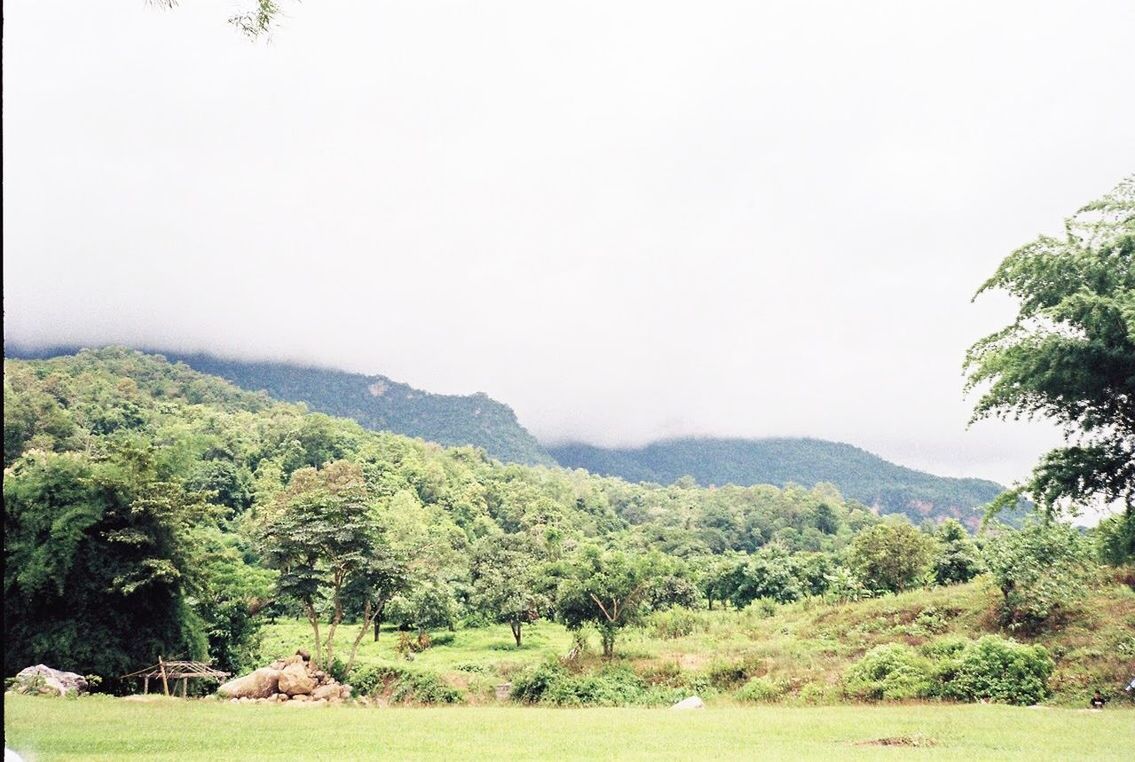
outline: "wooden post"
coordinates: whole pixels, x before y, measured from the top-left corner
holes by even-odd
[[[149,681],[150,679],[148,675],[144,677],[144,694],[148,694],[149,685]]]
[[[188,678],[183,676],[182,681],[182,693],[181,691],[182,698],[187,698],[187,686]]]
[[[159,655],[159,661],[160,673],[162,680],[164,695],[168,697],[170,694],[166,671],[163,658]]]

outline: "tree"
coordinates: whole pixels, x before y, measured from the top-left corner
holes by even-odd
[[[539,576],[539,550],[527,535],[493,535],[483,538],[474,546],[471,567],[475,606],[491,615],[496,621],[509,624],[517,647],[522,645],[522,625],[536,621],[549,608],[550,600],[542,591]]]
[[[934,540],[921,532],[904,518],[886,521],[868,528],[856,535],[849,550],[850,565],[864,585],[870,589],[900,592],[918,584],[929,570],[935,547]]]
[[[976,546],[961,523],[954,519],[948,519],[938,528],[936,535],[939,545],[939,550],[934,562],[934,572],[936,584],[944,585],[967,582],[982,571],[982,565],[980,555]]]
[[[379,529],[369,506],[361,467],[346,461],[335,461],[318,470],[310,467],[301,468],[294,473],[287,489],[279,495],[277,503],[262,521],[260,536],[267,564],[280,571],[277,584],[280,594],[299,602],[313,630],[317,664],[330,664],[334,656],[334,635],[343,619],[347,593],[352,583],[378,551]],[[319,624],[325,608],[330,615],[326,638],[321,640]]]
[[[250,9],[229,17],[228,22],[248,37],[254,40],[269,33],[273,28],[280,13],[280,4],[275,0],[248,0],[251,5]],[[178,4],[178,0],[150,0],[156,4],[171,8]]]
[[[584,546],[568,568],[568,576],[560,582],[557,592],[557,612],[569,630],[578,630],[586,624],[594,624],[600,632],[604,657],[609,658],[613,656],[616,637],[620,629],[640,621],[647,609],[646,600],[651,583],[663,570],[664,564],[658,554],[630,555],[620,551],[603,551],[594,546]]]
[[[976,405],[971,422],[990,417],[1050,419],[1063,427],[1068,444],[1044,455],[1029,478],[998,504],[1013,504],[1021,494],[1034,500],[1050,517],[1066,510],[1073,512],[1085,501],[1124,502],[1129,519],[1135,511],[1135,179],[1132,175],[1099,200],[1087,205],[1066,221],[1063,237],[1041,236],[1010,254],[975,296],[994,289],[1004,290],[1021,303],[1015,322],[972,345],[963,364],[968,377],[967,392],[981,387],[985,390]]]
[[[156,660],[160,654],[186,654],[191,658],[204,658],[207,648],[206,623],[191,605],[202,571],[189,535],[192,527],[208,520],[210,507],[180,483],[158,472],[151,448],[129,441],[97,460],[83,454],[28,451],[4,475],[4,582],[5,670],[9,675],[30,663],[45,662],[73,671],[114,677]]]
[[[985,557],[991,576],[1002,592],[1001,622],[1009,628],[1034,631],[1057,621],[1068,608],[1085,594],[1084,579],[1090,571],[1088,543],[1076,529],[1060,522],[1031,521],[1018,531],[1002,531],[992,538],[985,547]]]

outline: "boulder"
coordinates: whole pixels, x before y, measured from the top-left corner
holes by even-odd
[[[65,696],[71,694],[78,695],[85,694],[88,689],[88,682],[83,676],[76,673],[60,671],[40,664],[21,670],[16,676],[15,691],[21,693],[37,693],[47,695]]]
[[[316,687],[311,694],[315,700],[323,699],[340,698],[340,686],[337,684],[330,684]]]
[[[695,695],[686,698],[674,704],[671,708],[675,710],[681,710],[704,709],[705,707],[704,703],[701,698]]]
[[[278,685],[279,692],[294,696],[310,694],[316,686],[316,681],[308,675],[303,662],[289,665],[279,672]]]
[[[283,672],[269,668],[260,668],[249,674],[222,684],[217,691],[220,696],[227,698],[266,698],[277,692],[283,692],[279,685]]]

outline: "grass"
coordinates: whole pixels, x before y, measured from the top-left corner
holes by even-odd
[[[141,702],[98,696],[72,700],[7,695],[4,702],[5,743],[31,760],[103,760],[328,759],[356,760],[549,759],[692,759],[711,754],[720,759],[893,759],[910,755],[933,760],[991,759],[1012,760],[1129,759],[1134,709],[1100,711],[975,705],[939,705],[717,708],[681,713],[663,709],[556,709],[509,707],[380,709],[357,707],[296,708],[157,698]]]
[[[616,662],[629,667],[651,685],[696,692],[715,703],[728,703],[746,681],[757,676],[783,688],[777,702],[799,705],[823,705],[844,702],[841,679],[848,667],[875,645],[897,642],[918,646],[949,635],[975,639],[991,632],[1014,636],[998,629],[994,612],[1000,595],[990,583],[979,581],[970,584],[913,591],[899,595],[845,604],[808,600],[790,605],[684,613],[686,626],[677,637],[659,622],[621,631],[616,648]],[[469,703],[492,703],[494,685],[511,680],[518,672],[549,657],[563,656],[571,648],[572,636],[559,624],[541,622],[524,627],[523,646],[517,649],[506,624],[433,633],[436,643],[409,662],[394,652],[399,633],[384,630],[377,644],[369,634],[361,643],[358,663],[395,665],[408,670],[435,673],[463,693]],[[1119,584],[1102,586],[1057,629],[1031,639],[1048,647],[1058,666],[1049,684],[1055,694],[1049,703],[1077,708],[1086,706],[1091,693],[1099,686],[1117,702],[1131,701],[1120,689],[1135,672],[1135,591]],[[282,621],[266,628],[262,651],[264,663],[310,645],[310,628],[300,621]],[[345,625],[337,639],[337,655],[345,660],[357,628]],[[578,671],[597,671],[603,663],[594,652],[573,667]]]

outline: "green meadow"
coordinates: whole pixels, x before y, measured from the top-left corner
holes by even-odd
[[[1129,759],[1135,734],[1135,710],[1086,710],[975,705],[919,705],[792,707],[716,707],[684,713],[665,709],[561,709],[508,707],[398,708],[267,706],[157,698],[135,701],[98,696],[72,701],[7,695],[4,704],[6,744],[32,760],[58,760],[377,759],[443,760],[470,759],[634,760],[639,759],[821,759],[1062,760],[1077,759],[1110,760]]]

